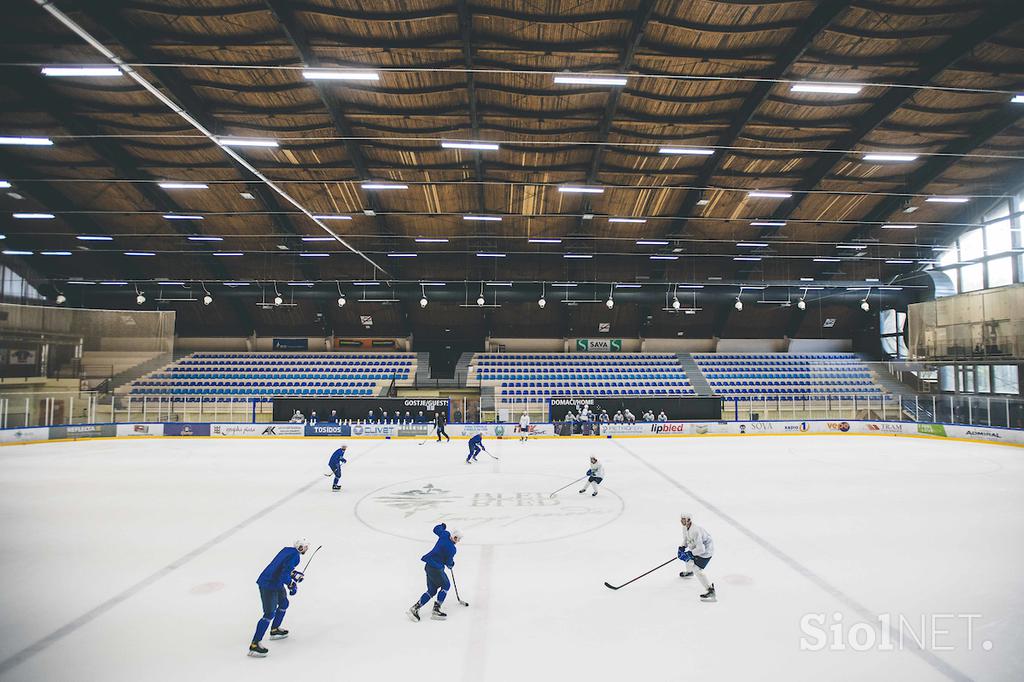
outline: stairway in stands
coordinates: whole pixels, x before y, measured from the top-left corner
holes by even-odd
[[[713,396],[714,392],[690,354],[686,353],[677,354],[680,364],[683,368],[687,377],[697,396]]]

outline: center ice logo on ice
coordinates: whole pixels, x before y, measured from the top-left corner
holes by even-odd
[[[552,498],[550,492],[565,481],[560,477],[538,474],[487,473],[454,475],[396,483],[369,493],[356,504],[356,516],[366,525],[380,532],[418,540],[423,523],[448,522],[468,531],[467,544],[482,545],[531,543],[576,535],[596,529],[617,518],[623,511],[622,499],[610,489],[604,489],[602,495],[595,497]]]

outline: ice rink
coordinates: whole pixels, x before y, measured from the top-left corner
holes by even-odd
[[[0,680],[243,680],[320,679],[473,682],[671,680],[1024,680],[1024,543],[1024,451],[1010,447],[894,437],[838,435],[488,441],[499,458],[465,465],[466,443],[351,440],[340,493],[322,476],[336,440],[149,439],[12,446],[0,449],[0,627]],[[244,655],[261,610],[255,578],[277,551],[300,535],[322,547],[287,614],[288,639],[270,642],[264,660]],[[443,519],[465,531],[454,570],[466,609],[449,596],[447,621],[410,622],[404,612],[424,589],[422,556],[432,545],[431,526]],[[680,578],[678,561],[618,591],[607,589],[673,557],[680,539],[679,512],[688,510],[714,537],[717,552],[707,570],[718,588],[718,603],[701,603],[699,582]],[[606,483],[597,498],[579,495],[575,484],[551,500],[548,493],[582,475],[593,452],[606,466]],[[814,633],[839,632],[837,650],[822,649]]]

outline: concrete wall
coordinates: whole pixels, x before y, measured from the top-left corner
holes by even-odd
[[[787,352],[788,343],[786,339],[720,339],[717,345],[716,352],[726,353],[761,352]]]
[[[715,339],[653,338],[643,339],[642,346],[643,352],[662,353],[675,353],[714,352],[715,348]]]
[[[791,339],[789,345],[788,352],[793,353],[845,352],[850,352],[852,349],[852,340],[848,339]]]

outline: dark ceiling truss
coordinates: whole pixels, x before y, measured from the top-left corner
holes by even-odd
[[[837,0],[825,0],[818,3],[813,12],[801,26],[788,40],[786,47],[782,49],[772,69],[772,78],[782,78],[797,61],[808,51],[815,40],[825,29],[848,9],[850,3]],[[756,83],[727,129],[718,139],[718,144],[727,147],[734,146],[769,95],[775,84],[769,80]],[[722,166],[725,155],[717,153],[707,160],[697,178],[697,186],[707,186]],[[679,215],[691,215],[702,195],[698,191],[687,194],[677,211]],[[670,227],[669,234],[682,234],[687,221],[682,220]]]

